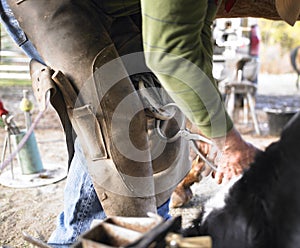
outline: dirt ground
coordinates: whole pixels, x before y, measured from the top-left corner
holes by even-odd
[[[57,215],[61,212],[63,204],[63,192],[65,180],[60,181],[49,185],[31,188],[19,189],[0,185],[0,247],[33,247],[25,241],[22,236],[22,232],[28,233],[36,237],[46,240],[54,229]],[[269,78],[263,85],[263,89],[259,89],[256,104],[258,117],[262,134],[257,136],[254,132],[252,123],[246,124],[242,124],[236,121],[236,125],[241,132],[245,139],[254,144],[261,149],[265,149],[271,142],[276,141],[279,137],[268,135],[268,124],[266,115],[262,108],[274,103],[280,103],[287,105],[300,106],[299,93],[295,88],[294,84],[289,81],[287,84],[275,82],[279,77]],[[66,146],[64,140],[64,135],[55,112],[51,107],[44,115],[34,132],[36,137],[43,164],[51,163],[55,166],[67,166],[67,155]],[[193,186],[194,197],[188,205],[178,209],[171,209],[172,216],[180,214],[183,216],[183,225],[187,225],[190,220],[194,218],[201,209],[203,202],[216,192],[219,188],[211,178],[205,178],[200,183]],[[19,103],[22,97],[22,89],[29,89],[31,94],[31,89],[27,87],[0,87],[0,99],[4,102],[5,106],[11,113],[15,115],[15,120],[19,126],[24,126],[24,118],[23,114],[19,109]],[[2,151],[5,132],[4,128],[0,128],[0,151]],[[33,119],[38,111],[34,98],[30,95],[35,104],[35,108],[33,112]],[[274,84],[278,86],[275,92]],[[16,159],[13,164],[17,165]],[[287,92],[287,87],[291,88]]]

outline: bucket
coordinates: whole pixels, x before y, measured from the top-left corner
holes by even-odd
[[[44,170],[36,141],[34,133],[31,133],[28,140],[19,152],[17,156],[18,164],[20,165],[23,176],[24,175],[32,174],[40,172]],[[17,146],[23,138],[25,136],[26,132],[22,130],[19,134],[13,135],[11,135],[12,141],[14,145],[15,149]]]
[[[269,129],[269,134],[272,135],[276,136],[280,136],[281,132],[284,127],[288,122],[299,110],[298,108],[286,107],[282,108],[267,108],[263,110],[267,113]]]

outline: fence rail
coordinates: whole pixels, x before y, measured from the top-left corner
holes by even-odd
[[[30,59],[20,52],[12,51],[0,51],[0,79],[20,79],[25,80],[30,79],[29,68],[29,63]]]
[[[29,68],[29,64],[30,60],[22,51],[12,40],[7,33],[0,23],[0,80],[7,79],[13,79],[30,80]]]

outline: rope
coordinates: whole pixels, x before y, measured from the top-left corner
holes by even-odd
[[[40,111],[31,125],[22,139],[17,146],[16,150],[11,153],[9,157],[5,161],[0,164],[0,172],[2,172],[12,161],[27,142],[30,136],[33,132],[35,128],[39,122],[47,108],[50,102],[50,91],[47,91],[46,94],[46,107],[41,111]]]

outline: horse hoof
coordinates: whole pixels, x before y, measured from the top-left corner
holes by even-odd
[[[190,187],[177,187],[173,193],[172,192],[170,203],[170,207],[175,208],[177,208],[183,206],[183,205],[188,203],[191,199],[193,197],[193,193]]]

